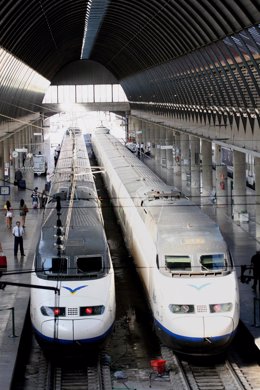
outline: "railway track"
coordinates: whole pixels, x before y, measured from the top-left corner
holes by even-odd
[[[178,357],[169,349],[165,347],[162,347],[162,356],[167,362],[170,368],[169,374],[173,389],[184,390],[245,390],[260,389],[260,370],[257,364],[250,366],[241,367],[232,359],[234,358],[224,360],[220,363],[206,364],[201,364],[189,362]]]
[[[28,387],[28,389],[32,388],[35,390],[72,390],[70,389],[78,390],[82,389],[87,390],[112,390],[111,374],[109,365],[105,363],[102,357],[98,357],[97,361],[90,363],[83,359],[76,358],[63,360],[61,365],[55,361],[57,360],[50,359],[43,354],[42,351],[38,351],[38,369],[37,375]]]
[[[110,375],[110,370],[108,366],[102,366],[99,361],[97,365],[78,367],[74,368],[64,367],[58,367],[52,364],[50,366],[50,375],[48,375],[49,381],[48,386],[46,390],[56,389],[59,390],[83,389],[94,390],[111,390],[112,388],[111,380]]]

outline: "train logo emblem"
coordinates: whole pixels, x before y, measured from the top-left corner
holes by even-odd
[[[69,287],[64,286],[62,287],[69,291],[72,295],[74,294],[81,289],[87,287],[87,285],[83,285],[78,287],[77,287],[73,289]]]
[[[196,289],[197,290],[201,290],[201,289],[210,285],[210,283],[206,283],[208,284],[204,284],[199,286],[193,285],[188,285]]]

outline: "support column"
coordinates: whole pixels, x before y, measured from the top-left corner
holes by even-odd
[[[201,146],[202,160],[202,187],[203,195],[207,195],[208,196],[212,191],[213,184],[212,175],[212,146],[211,142],[203,139],[202,142]]]
[[[221,146],[216,144],[215,145],[214,155],[215,163],[215,181],[214,185],[215,185],[216,200],[216,204],[219,206],[227,204],[228,187],[227,172],[227,167],[221,163]]]
[[[9,138],[9,151],[10,167],[10,181],[13,182],[14,180],[15,163],[15,159],[12,156],[12,152],[13,152],[15,148],[14,143],[14,136],[13,136]]]
[[[198,137],[190,136],[190,144],[191,164],[191,188],[200,190],[200,140]]]
[[[173,142],[173,131],[171,130],[166,130],[166,138],[165,142],[166,146],[166,163],[167,169],[172,169],[173,167],[173,146],[172,148]]]
[[[174,180],[175,186],[181,190],[181,159],[180,140],[180,133],[178,132],[176,132],[174,137],[175,141],[173,147],[173,166]]]
[[[151,125],[150,133],[151,137],[150,139],[151,143],[150,149],[151,155],[151,157],[155,159],[156,151],[156,133],[154,125]]]
[[[147,153],[149,157],[151,153],[152,137],[152,133],[151,126],[150,124],[146,131],[146,135],[145,148],[145,153]]]
[[[181,133],[180,139],[181,151],[181,175],[183,184],[186,185],[191,181],[189,181],[190,177],[190,162],[189,139],[189,135],[187,134]]]
[[[22,148],[23,146],[23,130],[19,131],[17,135],[18,137],[18,148]],[[22,167],[22,153],[19,152],[17,160],[18,164],[18,168]]]
[[[225,205],[227,204],[227,167],[224,165],[220,164],[216,165],[216,202],[218,206]]]
[[[155,158],[156,166],[160,166],[161,153],[160,146],[161,146],[160,139],[160,129],[157,125],[155,128]]]
[[[1,165],[3,166],[3,175],[1,171],[1,177],[5,177],[8,180],[10,180],[10,152],[9,143],[9,139],[7,138],[6,140],[2,142],[3,146],[2,147],[2,151],[1,155],[3,156],[3,160]]]
[[[246,188],[246,167],[245,154],[235,150],[233,152],[233,195],[232,193],[233,201],[233,216],[234,220],[242,220],[243,215],[241,215],[241,211],[243,213],[245,218],[248,219],[246,214],[247,214]]]
[[[165,149],[166,143],[166,129],[162,127],[160,129],[160,163],[161,167],[166,167],[166,147]]]
[[[16,133],[14,134],[13,143],[13,151],[17,148],[19,148],[19,138],[18,133]],[[13,157],[13,164],[14,172],[17,168],[18,170],[19,164],[19,157],[15,157],[14,159]]]
[[[5,162],[4,158],[5,142],[6,141],[2,141],[1,143],[0,141],[0,183],[1,183],[0,185],[3,185],[4,173],[4,162]]]
[[[146,147],[148,135],[147,123],[145,121],[143,124],[143,132],[142,136],[143,135],[142,139],[144,152],[146,151]]]
[[[165,149],[166,153],[166,168],[167,184],[170,185],[174,185],[173,166],[173,131],[168,129],[166,129]]]
[[[260,158],[256,157],[255,158],[255,185],[256,211],[256,250],[260,250]]]

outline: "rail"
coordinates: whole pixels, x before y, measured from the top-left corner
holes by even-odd
[[[256,327],[260,327],[260,298],[258,297],[254,297],[254,313],[253,317],[254,319],[253,326]]]
[[[3,308],[1,309],[0,307],[0,311],[11,310],[12,316],[12,334],[8,336],[12,338],[19,337],[15,335],[15,309],[14,307],[10,307],[8,308]]]

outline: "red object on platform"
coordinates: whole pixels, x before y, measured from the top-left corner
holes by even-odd
[[[165,372],[165,368],[166,360],[161,359],[157,359],[155,360],[151,360],[150,363],[153,370],[159,374],[163,374]]]
[[[5,255],[1,254],[0,255],[0,269],[2,269],[2,270],[7,268],[7,259]]]

